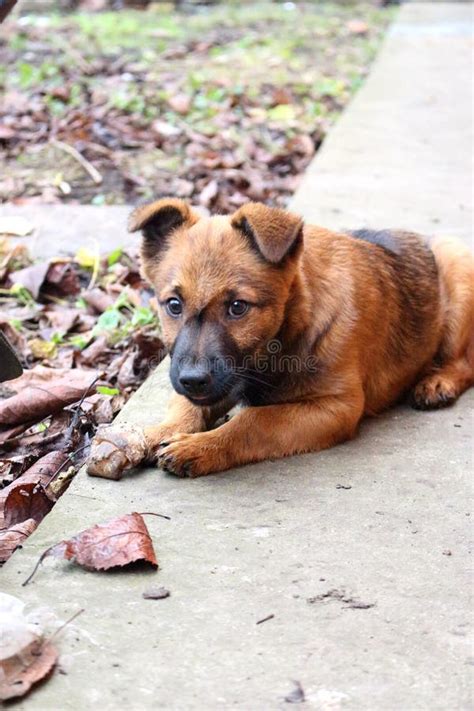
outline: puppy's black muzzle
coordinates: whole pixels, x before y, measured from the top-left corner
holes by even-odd
[[[206,406],[218,403],[232,393],[236,384],[236,379],[234,357],[225,350],[225,344],[214,331],[208,328],[204,333],[200,324],[195,322],[183,326],[171,350],[171,364],[170,375],[173,387],[179,394],[183,395],[196,404]]]

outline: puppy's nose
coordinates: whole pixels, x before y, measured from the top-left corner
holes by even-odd
[[[211,378],[209,374],[201,370],[187,370],[181,373],[179,377],[179,382],[186,392],[191,395],[200,395],[206,392],[211,382]]]

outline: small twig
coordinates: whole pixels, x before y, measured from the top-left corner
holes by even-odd
[[[96,377],[84,392],[81,397],[77,404],[76,409],[66,432],[65,437],[66,442],[72,439],[72,434],[75,428],[78,426],[81,412],[82,406],[86,398],[92,389],[96,384],[101,377],[101,375],[97,375]]]
[[[153,512],[136,512],[140,515],[151,515],[163,518],[169,520],[171,520],[171,517],[169,516]]]
[[[94,242],[96,247],[96,251],[94,255],[94,261],[91,278],[88,285],[86,289],[88,291],[94,287],[96,282],[99,275],[100,263],[100,256],[98,244],[96,240]]]
[[[73,460],[76,455],[91,445],[87,443],[68,455],[65,460],[56,470],[44,486],[45,489],[50,486],[51,483],[60,472],[64,469],[66,465],[70,463],[74,463]]]
[[[56,139],[52,139],[51,142],[54,146],[62,150],[67,153],[78,162],[89,175],[95,184],[102,184],[103,178],[99,171],[80,153],[72,146]]]
[[[44,641],[50,642],[55,636],[56,636],[67,626],[73,622],[78,616],[84,612],[85,612],[85,608],[82,608],[75,613],[61,625],[58,629],[54,631],[52,635]]]
[[[42,563],[49,553],[57,544],[54,544],[48,548],[43,552],[38,560],[35,565],[32,572],[28,577],[22,584],[23,587],[27,585],[32,579],[36,573]]]
[[[274,614],[270,614],[264,618],[257,621],[256,624],[258,625],[270,620],[274,618],[275,616]]]

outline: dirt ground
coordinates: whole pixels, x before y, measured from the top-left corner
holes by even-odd
[[[153,4],[148,11],[129,10],[98,13],[13,13],[2,27],[0,47],[0,146],[4,167],[0,181],[0,201],[28,202],[74,202],[100,204],[130,203],[167,193],[190,199],[213,211],[230,211],[249,199],[284,205],[298,186],[300,177],[331,126],[364,79],[393,11],[379,8],[373,3],[341,5],[308,3],[239,3],[195,8],[191,14],[170,9],[170,4]]]

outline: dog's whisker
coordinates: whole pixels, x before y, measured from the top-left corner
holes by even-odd
[[[276,388],[277,386],[270,382],[260,378],[252,374],[246,373],[242,373],[236,372],[236,377],[251,384],[253,383],[262,385],[266,387],[272,388]]]

